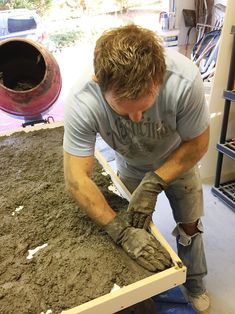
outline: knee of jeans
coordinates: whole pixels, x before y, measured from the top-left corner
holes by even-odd
[[[199,219],[194,223],[187,224],[183,223],[177,223],[177,225],[172,232],[172,235],[178,238],[178,241],[181,245],[186,246],[190,245],[192,241],[192,238],[202,233],[203,233],[203,227],[202,223],[200,219]],[[187,227],[187,228],[185,227],[186,225]],[[191,232],[186,232],[189,231]]]
[[[187,235],[192,236],[200,231],[200,226],[198,229],[198,220],[192,223],[181,223],[181,226]]]

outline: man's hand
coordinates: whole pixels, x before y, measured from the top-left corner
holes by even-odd
[[[136,228],[141,228],[148,229],[152,214],[156,205],[157,197],[159,193],[166,189],[167,185],[155,172],[148,172],[144,177],[139,185],[133,193],[130,200],[128,208],[128,220],[131,225]]]
[[[170,267],[172,263],[171,258],[169,254],[156,238],[143,229],[138,229],[130,226],[127,222],[122,220],[117,214],[114,219],[108,224],[104,228],[105,230],[114,241],[116,243],[122,246],[125,252],[140,265],[150,271],[155,272],[161,271],[166,269]]]

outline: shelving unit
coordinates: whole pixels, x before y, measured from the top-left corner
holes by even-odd
[[[235,77],[235,24],[230,31],[233,36],[233,44],[229,72],[228,76],[227,87],[223,94],[224,101],[224,108],[222,124],[220,135],[220,141],[216,147],[218,151],[217,167],[216,168],[215,183],[212,189],[212,193],[222,200],[224,202],[235,212],[235,178],[228,182],[221,183],[221,175],[223,160],[223,156],[225,155],[231,159],[235,160],[235,137],[227,139],[227,131],[231,104],[235,104],[235,93],[234,89]]]

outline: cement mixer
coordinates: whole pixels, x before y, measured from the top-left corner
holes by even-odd
[[[43,119],[43,115],[48,111],[57,99],[60,93],[62,85],[62,81],[59,67],[57,62],[52,54],[48,50],[38,43],[28,39],[13,38],[0,42],[0,109],[16,118],[20,118],[26,120],[21,126],[32,125],[41,122],[49,122]]]

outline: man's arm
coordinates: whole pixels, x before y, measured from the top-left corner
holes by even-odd
[[[101,225],[105,225],[109,223],[117,215],[108,204],[103,195],[97,186],[91,178],[94,160],[94,156],[82,157],[72,155],[64,151],[64,173],[66,185],[68,189],[71,193],[80,206],[86,211],[87,215],[97,223]]]
[[[209,126],[203,133],[198,136],[194,138],[184,142],[173,152],[165,163],[159,168],[155,172],[159,177],[167,183],[169,183],[175,179],[183,173],[191,168],[196,165],[196,164],[204,155],[207,151],[209,142]]]
[[[169,254],[156,238],[144,230],[132,228],[129,224],[113,211],[106,201],[103,195],[95,183],[90,179],[94,161],[94,156],[82,157],[74,156],[64,151],[64,171],[66,184],[69,190],[75,199],[86,212],[89,217],[102,226],[112,239],[123,248],[125,252],[139,264],[150,271],[161,271],[171,266],[172,262]]]
[[[168,184],[186,171],[192,168],[202,157],[206,152],[208,148],[209,138],[209,126],[202,134],[190,140],[184,142],[170,155],[168,159],[161,167],[154,171],[146,173],[140,184],[133,193],[128,208],[128,219],[130,224],[134,227],[148,229],[152,214],[155,207],[158,195],[160,193],[167,188]]]

